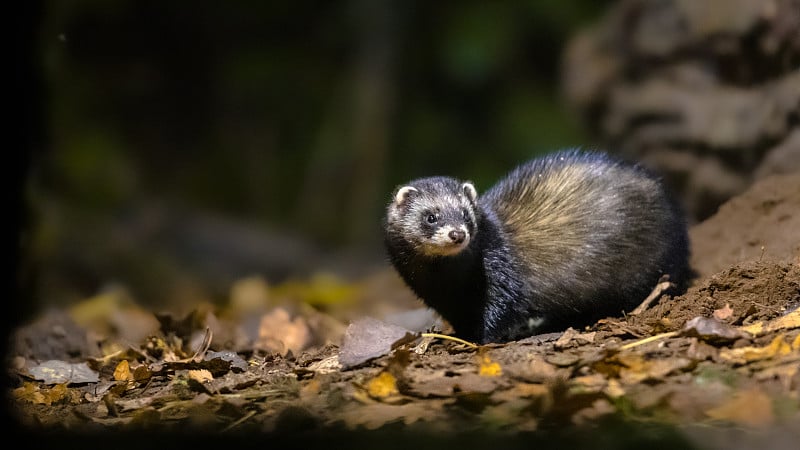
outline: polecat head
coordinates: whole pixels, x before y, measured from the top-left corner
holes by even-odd
[[[477,196],[476,188],[469,182],[460,182],[452,178],[440,177],[433,177],[416,180],[395,190],[392,200],[387,209],[387,232],[390,239],[402,239],[418,253],[428,256],[448,256],[457,254],[466,248],[474,237],[477,229],[476,224],[475,204]]]

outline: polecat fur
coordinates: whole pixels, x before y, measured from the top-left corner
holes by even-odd
[[[525,162],[479,197],[473,183],[448,177],[420,178],[395,189],[383,222],[385,244],[391,263],[413,292],[452,326],[457,336],[479,343],[504,342],[536,334],[590,325],[602,317],[618,316],[640,304],[665,274],[681,290],[687,285],[689,246],[686,222],[680,208],[658,176],[643,167],[600,152],[569,149]]]

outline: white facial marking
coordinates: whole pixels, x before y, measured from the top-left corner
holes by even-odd
[[[424,243],[423,251],[428,255],[448,256],[457,254],[467,247],[470,241],[470,236],[466,226],[462,225],[456,228],[452,226],[444,226],[438,229],[432,237],[428,241]],[[458,230],[464,232],[464,238],[462,242],[458,243],[454,242],[450,235],[450,231]]]
[[[398,191],[395,197],[395,202],[398,206],[403,203],[411,192],[418,192],[418,190],[412,186],[402,186]]]

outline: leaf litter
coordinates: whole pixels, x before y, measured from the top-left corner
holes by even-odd
[[[326,430],[413,430],[441,435],[488,431],[502,435],[598,427],[615,419],[638,425],[663,424],[693,436],[699,430],[796,429],[800,422],[800,261],[761,258],[730,263],[728,268],[701,277],[682,296],[653,298],[635,314],[601,320],[589,328],[531,337],[506,344],[477,345],[446,339],[447,325],[406,314],[404,325],[387,318],[404,316],[403,310],[384,309],[386,321],[364,312],[344,314],[334,305],[338,297],[357,308],[360,295],[374,300],[375,281],[346,286],[327,277],[315,279],[306,290],[298,280],[274,290],[262,280],[248,279],[236,285],[228,308],[199,304],[185,315],[146,312],[118,292],[95,297],[67,312],[51,311],[13,333],[8,371],[16,384],[10,391],[15,417],[32,430],[136,429],[230,433]],[[159,325],[132,343],[133,330],[109,326],[102,318],[124,324],[126,313],[139,322]],[[320,286],[334,286],[334,292],[326,297]],[[315,307],[304,303],[304,297],[315,298]]]

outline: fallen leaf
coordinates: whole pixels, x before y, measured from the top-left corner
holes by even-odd
[[[600,392],[608,386],[609,378],[599,372],[592,374],[574,377],[570,381],[570,386],[572,390],[583,393],[594,392],[592,393]]]
[[[741,330],[756,336],[776,331],[800,328],[800,308],[796,308],[796,309],[785,315],[770,321],[765,324],[763,322],[759,322],[746,326],[740,327]]]
[[[409,425],[419,421],[435,424],[442,414],[443,401],[429,400],[424,402],[416,402],[399,405],[393,405],[378,403],[347,409],[341,414],[341,418],[347,426],[353,429],[363,428],[373,430],[389,424],[398,422]]]
[[[248,368],[248,364],[238,353],[231,351],[214,351],[205,353],[204,360],[209,362],[218,359],[229,363],[231,369],[235,372],[245,372]]]
[[[204,384],[213,380],[212,374],[208,370],[202,369],[197,370],[190,370],[187,372],[188,378],[196,381],[202,384]]]
[[[339,362],[344,370],[361,364],[372,359],[388,354],[392,349],[393,343],[407,335],[410,331],[404,328],[386,323],[371,317],[366,317],[357,320],[350,324],[345,331],[341,348],[339,354]]]
[[[262,316],[259,326],[259,335],[256,347],[276,353],[286,354],[289,350],[294,354],[298,354],[310,344],[311,340],[311,333],[309,328],[304,319],[298,316],[292,319],[286,309],[279,307]]]
[[[683,370],[691,366],[693,362],[689,359],[680,357],[675,357],[664,359],[647,359],[640,354],[630,353],[616,355],[612,358],[624,366],[620,369],[619,376],[620,380],[625,384],[629,384],[638,383],[647,380],[660,380],[670,373]]]
[[[681,332],[685,336],[696,337],[713,344],[726,344],[740,339],[749,337],[740,330],[724,323],[714,318],[699,316],[686,322]]]
[[[378,376],[368,381],[366,385],[367,392],[372,398],[380,400],[391,396],[398,395],[399,391],[397,387],[397,380],[390,372],[382,371]]]
[[[127,360],[121,360],[117,365],[114,371],[113,375],[113,379],[117,381],[133,381],[134,379],[133,375],[130,370],[129,363]]]
[[[784,339],[784,335],[782,334],[773,339],[770,344],[764,347],[756,347],[752,346],[729,349],[722,349],[719,356],[724,360],[742,364],[774,357],[779,356],[787,355],[792,352],[792,348]]]
[[[722,321],[729,319],[733,314],[733,310],[727,302],[724,307],[716,310],[712,314],[715,319]]]
[[[551,390],[545,384],[520,383],[516,383],[508,389],[496,391],[492,396],[492,400],[499,402],[504,402],[524,398],[534,398],[549,395]]]
[[[570,327],[565,330],[562,335],[558,338],[554,344],[556,349],[563,349],[567,347],[569,343],[573,340],[573,338],[580,334],[580,332]]]
[[[606,387],[603,392],[608,396],[613,399],[615,399],[623,396],[626,392],[618,380],[614,379],[610,379]]]
[[[774,421],[774,415],[771,399],[765,394],[757,389],[752,389],[736,393],[732,399],[714,408],[705,411],[706,415],[713,419],[727,421],[742,425],[754,427],[765,427],[771,425]]]
[[[558,375],[560,369],[537,356],[529,361],[522,361],[510,364],[506,368],[506,372],[509,376],[529,382],[539,383],[548,381]]]
[[[502,375],[503,372],[501,367],[498,363],[494,361],[486,354],[483,354],[478,357],[480,358],[479,371],[478,372],[480,376],[489,377],[496,377]]]
[[[33,378],[41,381],[46,384],[79,383],[91,383],[98,382],[99,378],[98,374],[90,369],[86,363],[69,363],[58,360],[49,360],[31,368],[30,373]]]
[[[60,402],[68,396],[69,391],[66,384],[57,384],[49,388],[43,387],[36,383],[26,382],[20,387],[14,389],[12,393],[14,398],[27,401],[34,404],[51,405]]]
[[[148,379],[152,377],[152,373],[148,366],[142,364],[134,369],[133,375],[133,379],[138,382],[139,381],[143,381]]]
[[[604,416],[614,413],[616,410],[612,404],[608,400],[600,398],[594,401],[591,406],[577,411],[572,417],[572,422],[577,425],[582,425],[593,422]]]

